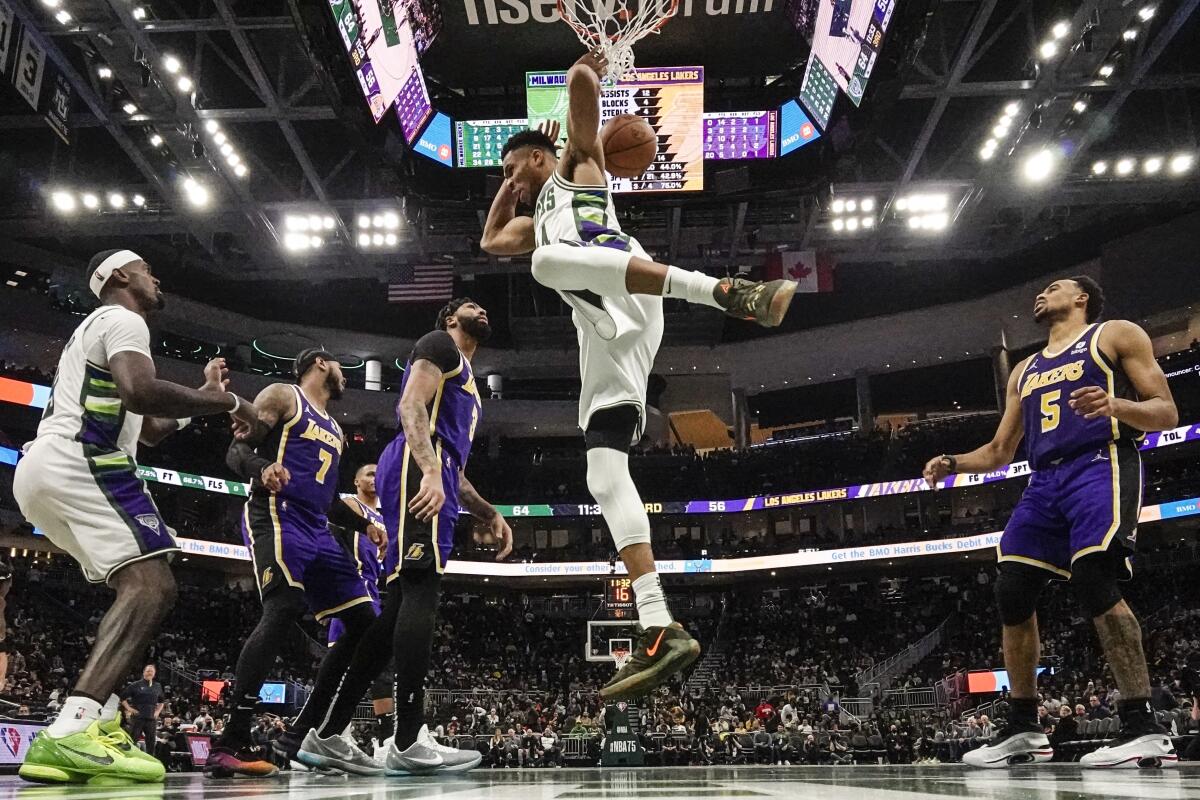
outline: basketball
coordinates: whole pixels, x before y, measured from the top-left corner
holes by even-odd
[[[651,125],[641,117],[631,114],[621,114],[609,120],[603,125],[600,135],[604,153],[606,170],[615,177],[624,178],[638,177],[645,173],[657,152],[657,137]]]

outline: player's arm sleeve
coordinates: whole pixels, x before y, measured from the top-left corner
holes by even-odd
[[[444,374],[454,371],[459,367],[461,360],[461,355],[453,339],[447,332],[438,330],[425,335],[418,341],[414,347],[411,358],[412,363],[421,360],[427,360],[434,364]]]
[[[365,517],[355,511],[341,498],[337,496],[328,512],[327,517],[330,523],[345,529],[358,532],[364,532],[369,522]]]
[[[98,344],[103,348],[103,360],[105,365],[112,356],[121,352],[136,352],[152,359],[149,330],[144,319],[131,311],[122,309],[112,311],[99,320],[95,329]]]

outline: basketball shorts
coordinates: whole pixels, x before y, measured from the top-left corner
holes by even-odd
[[[173,554],[179,550],[172,531],[164,521],[130,457],[122,450],[113,451],[54,435],[37,438],[17,465],[12,491],[25,518],[78,562],[87,581],[104,584],[121,568],[137,561]]]
[[[257,492],[245,504],[242,521],[243,539],[250,550],[260,595],[264,597],[270,592],[289,586],[303,591],[310,609],[319,621],[353,606],[372,602],[371,594],[351,555],[328,528],[326,515],[272,494]]]
[[[378,558],[378,552],[376,548],[364,534],[354,533],[354,556],[357,569],[365,584],[372,599],[372,607],[377,617],[382,608],[379,584],[381,568]],[[334,617],[330,622],[327,637],[328,646],[334,645],[345,631],[345,627],[340,618]]]
[[[1092,449],[1034,472],[1005,529],[998,547],[998,560],[1022,563],[1047,570],[1057,579],[1070,579],[1073,562],[1086,555],[1104,552],[1117,556],[1119,579],[1126,580],[1133,576],[1128,556],[1135,550],[1136,534],[1142,499],[1142,468],[1140,455],[1133,441],[1123,440]]]
[[[429,521],[421,521],[408,511],[409,502],[419,492],[422,472],[411,456],[404,435],[399,435],[389,444],[378,461],[376,482],[381,512],[388,535],[384,564],[385,583],[389,583],[397,577],[402,569],[435,569],[440,574],[444,571],[453,548],[455,532],[459,514],[459,466],[451,454],[443,450],[441,443],[435,441],[435,452],[442,467],[442,486],[445,493],[445,502],[437,516]]]

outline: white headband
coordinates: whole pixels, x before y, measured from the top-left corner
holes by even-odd
[[[130,250],[121,250],[107,257],[89,277],[89,288],[99,299],[104,286],[114,271],[135,262],[143,260],[140,256]]]

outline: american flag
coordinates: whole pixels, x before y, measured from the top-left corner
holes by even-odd
[[[398,267],[388,279],[387,289],[389,302],[398,303],[410,303],[444,301],[452,298],[454,273],[453,266],[444,264],[405,266]]]

